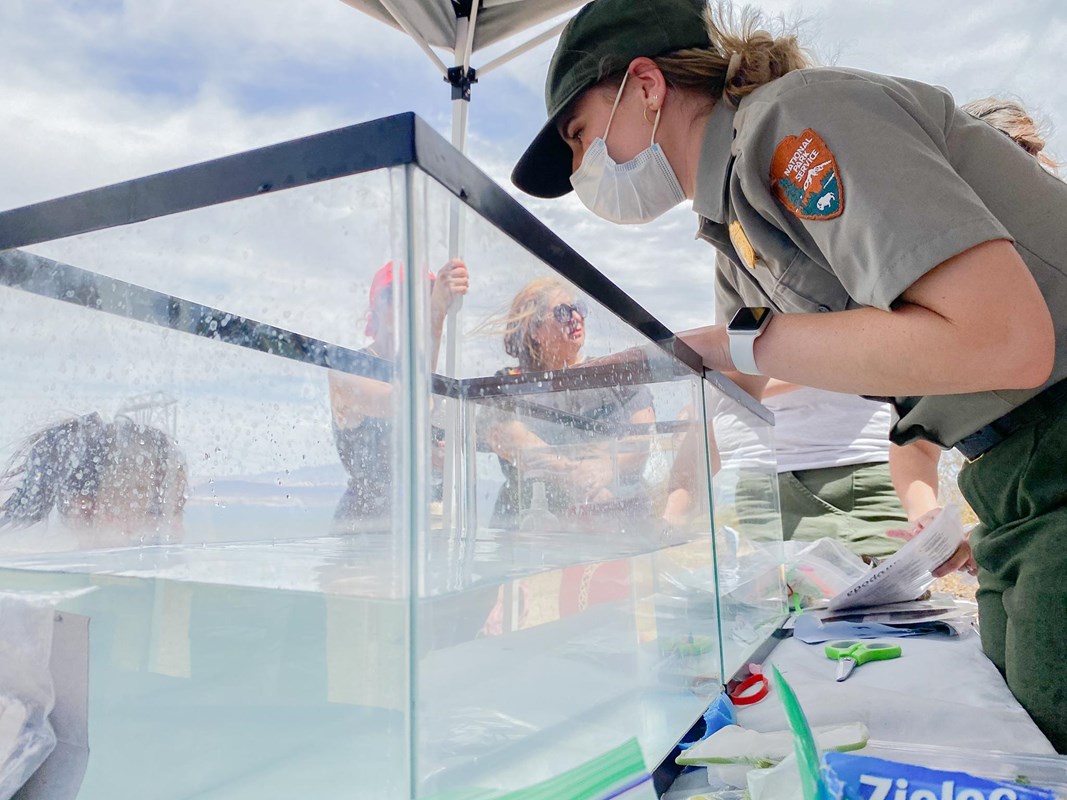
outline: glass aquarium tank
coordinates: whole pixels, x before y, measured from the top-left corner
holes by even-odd
[[[704,372],[695,354],[418,119],[403,114],[0,214],[0,301],[8,345],[0,359],[0,517],[0,597],[47,598],[61,617],[87,619],[83,760],[67,768],[70,798],[504,798],[575,772],[617,776],[622,752],[646,779],[728,681],[765,647],[786,614],[771,415],[721,375]]]

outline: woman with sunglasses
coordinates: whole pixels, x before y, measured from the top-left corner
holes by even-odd
[[[604,434],[604,424],[648,424],[656,422],[650,391],[644,386],[591,385],[587,387],[524,395],[512,410],[489,409],[485,435],[491,449],[499,456],[505,479],[495,504],[493,525],[514,528],[534,501],[534,484],[542,483],[548,512],[570,516],[595,505],[602,513],[609,504],[627,508],[631,519],[642,515],[632,513],[648,504],[648,494],[643,490],[642,475],[648,456],[647,439]],[[535,279],[517,293],[504,320],[500,322],[506,354],[518,360],[518,365],[496,373],[503,376],[564,370],[582,365],[588,308],[565,283],[553,277]]]

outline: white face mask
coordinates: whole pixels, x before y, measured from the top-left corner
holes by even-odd
[[[605,142],[627,78],[624,74],[603,138],[597,138],[585,153],[579,169],[571,175],[570,182],[580,200],[593,213],[609,221],[622,224],[644,223],[655,219],[685,199],[685,194],[662,149],[654,140],[661,110],[657,110],[649,147],[627,162],[619,165],[609,156]]]

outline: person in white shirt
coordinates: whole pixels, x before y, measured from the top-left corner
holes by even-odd
[[[886,404],[857,397],[770,380],[762,399],[775,416],[773,445],[762,426],[753,427],[751,418],[726,400],[709,410],[708,451],[699,436],[687,435],[678,448],[671,471],[663,517],[670,528],[684,527],[695,514],[708,511],[693,492],[705,451],[710,455],[710,470],[731,487],[717,502],[735,503],[737,524],[754,536],[777,535],[776,495],[780,501],[782,533],[785,539],[810,540],[834,536],[860,556],[881,557],[894,553],[904,539],[889,532],[903,533],[937,508],[939,448],[923,441],[902,447],[889,443],[890,410]],[[769,479],[777,471],[777,486]],[[773,523],[774,533],[765,528]]]
[[[924,441],[900,447],[888,441],[892,415],[888,405],[860,397],[772,381],[764,392],[763,401],[775,415],[775,440],[783,531],[785,539],[812,540],[828,535],[839,539],[859,555],[878,557],[894,553],[903,542],[886,534],[891,529],[909,526],[937,507],[939,448]]]

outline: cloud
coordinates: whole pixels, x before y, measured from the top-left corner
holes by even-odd
[[[18,206],[406,110],[415,110],[447,137],[451,104],[440,76],[408,37],[334,0],[269,3],[256,0],[7,0],[0,4],[0,74],[5,75],[0,117],[0,209]],[[336,461],[323,370],[73,308],[1,291],[7,356],[0,362],[0,454],[36,427],[68,414],[114,411],[127,396],[163,389],[179,399],[179,437],[195,480]],[[353,346],[365,344],[361,326],[371,272],[395,253],[387,193],[355,178],[38,247],[36,251],[163,291]],[[767,0],[766,11],[805,18],[804,37],[824,60],[946,85],[960,102],[996,93],[1014,95],[1055,125],[1048,149],[1067,159],[1067,83],[1060,78],[1067,48],[1067,17],[1057,0],[1008,5],[991,0],[900,3],[886,0]],[[693,237],[696,220],[686,205],[643,227],[614,226],[594,218],[572,197],[547,202],[519,195],[507,179],[512,165],[544,120],[543,79],[554,45],[536,47],[474,86],[469,156],[538,218],[669,327],[676,330],[707,323],[713,316],[713,250]],[[520,285],[547,268],[485,224],[468,218],[467,244],[475,288],[464,306],[460,375],[488,375],[507,362],[498,338],[483,331],[481,322],[503,309]],[[589,321],[589,350],[593,355],[636,343],[636,334],[597,308]],[[447,254],[447,202],[437,196],[426,224],[427,268],[435,268]],[[475,56],[475,67],[503,51],[503,44]]]
[[[4,47],[0,49],[0,70],[5,76],[5,93],[0,115],[5,180],[0,188],[0,208],[23,204],[292,138],[406,109],[400,100],[415,87],[428,94],[434,71],[407,37],[334,0],[281,4],[239,0],[225,3],[191,2],[66,3],[59,0],[16,0],[0,5],[0,29],[5,31]],[[394,87],[387,82],[392,71],[401,78]],[[375,93],[389,101],[375,107]],[[443,85],[434,97],[445,97]]]
[[[955,0],[927,4],[878,2],[855,3],[837,2],[820,13],[808,30],[824,48],[837,51],[839,64],[918,79],[948,88],[959,103],[991,95],[1009,94],[1023,99],[1027,106],[1059,120],[1059,128],[1050,142],[1050,149],[1067,152],[1067,88],[1059,79],[1067,43],[1067,17],[1061,4],[1047,0],[1011,6],[987,1],[971,3]]]
[[[948,0],[937,3],[853,2],[838,0],[799,3],[770,1],[759,4],[769,16],[800,24],[800,36],[821,61],[908,77],[948,87],[959,103],[993,94],[1017,96],[1039,119],[1050,123],[1049,152],[1067,157],[1067,86],[1058,77],[1067,47],[1067,11],[1051,0],[1008,9],[1001,3]],[[631,229],[613,226],[593,218],[576,200],[543,201],[512,194],[671,328],[678,329],[707,322],[711,316],[713,254],[705,243],[692,241],[696,218],[681,208],[652,224]],[[552,49],[547,44],[527,54],[477,87],[471,114],[471,152],[476,161],[504,186],[511,166],[544,121],[543,78]]]
[[[253,0],[168,2],[87,0],[11,0],[0,5],[0,28],[6,32],[0,67],[5,77],[5,101],[0,107],[0,159],[6,175],[0,186],[0,207],[12,207],[408,109],[415,109],[447,136],[449,122],[448,87],[408,37],[334,0],[276,4]],[[314,313],[324,302],[363,307],[370,272],[385,258],[379,210],[337,198],[306,205],[269,201],[243,221],[229,220],[240,241],[226,242],[218,211],[205,212],[203,224],[171,229],[163,222],[151,236],[120,231],[99,237],[91,267],[255,316],[280,314],[294,286],[286,271],[295,264],[306,270],[301,286],[303,324],[337,337],[338,316]],[[898,74],[948,86],[960,100],[1009,91],[1061,124],[1051,137],[1049,149],[1067,157],[1067,86],[1058,77],[1067,43],[1067,20],[1055,0],[1030,3],[1012,13],[991,0],[909,4],[831,0],[801,3],[770,0],[762,5],[769,13],[805,19],[802,35],[820,54],[841,64]],[[713,317],[713,251],[693,237],[695,217],[682,206],[649,226],[619,228],[592,217],[573,197],[545,202],[519,195],[507,181],[511,166],[543,121],[542,83],[553,46],[546,43],[487,76],[474,87],[469,152],[472,159],[586,258],[673,330],[705,323]],[[499,306],[537,264],[497,242],[470,237],[486,295],[468,299],[468,327]],[[440,215],[428,258],[433,265],[445,251]],[[363,241],[363,264],[345,272],[356,241]],[[501,44],[475,56],[475,67],[506,49]],[[524,266],[510,275],[496,274],[512,261]],[[491,362],[489,349],[470,368]],[[209,244],[195,247],[206,229]]]

